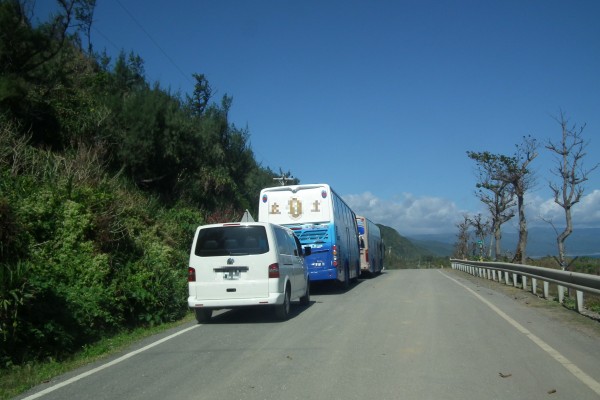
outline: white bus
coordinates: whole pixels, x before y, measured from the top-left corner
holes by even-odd
[[[381,272],[383,268],[384,246],[381,236],[380,228],[377,225],[367,218],[363,216],[356,216],[359,236],[361,273],[366,276],[372,276]]]
[[[258,221],[263,222],[269,222],[285,226],[293,230],[303,246],[308,246],[312,248],[311,255],[306,258],[310,281],[321,281],[326,280],[337,281],[347,288],[352,280],[358,279],[360,272],[360,262],[358,233],[355,214],[349,206],[326,184],[307,184],[272,187],[263,189],[260,194]]]

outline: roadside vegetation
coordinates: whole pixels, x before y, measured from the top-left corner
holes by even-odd
[[[194,74],[195,90],[190,94],[173,93],[145,79],[143,59],[133,53],[122,52],[115,60],[82,44],[91,25],[94,0],[60,0],[58,12],[44,23],[33,26],[28,1],[0,0],[0,371],[4,378],[11,370],[25,371],[37,363],[54,363],[69,359],[72,355],[119,334],[180,320],[187,312],[187,288],[186,269],[190,243],[195,228],[200,224],[241,218],[244,209],[256,210],[260,189],[273,183],[274,172],[258,164],[249,145],[249,132],[228,122],[228,112],[233,100],[229,95],[213,100],[211,86],[202,74]]]

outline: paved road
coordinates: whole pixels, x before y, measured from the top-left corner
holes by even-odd
[[[600,399],[600,337],[591,330],[582,331],[565,326],[537,308],[526,305],[498,290],[478,285],[459,272],[448,270],[403,270],[387,272],[373,279],[361,281],[345,293],[322,286],[313,290],[310,307],[294,306],[292,319],[284,323],[276,322],[265,311],[223,311],[207,325],[189,325],[148,340],[113,359],[113,364],[97,364],[74,372],[28,392],[22,399],[48,389],[41,399],[220,399],[478,399]]]

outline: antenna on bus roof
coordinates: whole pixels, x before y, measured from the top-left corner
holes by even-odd
[[[274,177],[273,180],[279,182],[280,186],[284,186],[286,185],[286,181],[292,181],[296,178],[292,177],[289,172],[287,174],[283,173],[281,169],[280,170],[281,177]]]

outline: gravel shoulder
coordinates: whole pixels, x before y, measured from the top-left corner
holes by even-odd
[[[600,314],[585,309],[582,315],[565,307],[554,300],[552,294],[548,300],[539,295],[537,295],[525,290],[491,280],[476,277],[458,270],[450,270],[444,269],[444,272],[449,272],[455,276],[470,281],[479,287],[483,287],[503,294],[521,304],[534,309],[560,324],[570,329],[574,329],[588,336],[596,337],[600,339]]]

